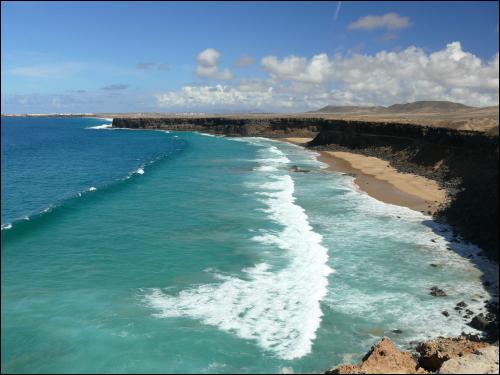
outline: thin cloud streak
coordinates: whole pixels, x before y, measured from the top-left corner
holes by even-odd
[[[337,21],[337,17],[338,18],[342,3],[342,1],[338,1],[337,3],[337,7],[334,15],[334,22]]]

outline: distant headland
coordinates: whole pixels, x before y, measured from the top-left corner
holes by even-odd
[[[293,118],[306,118],[341,119],[359,121],[402,123],[440,127],[448,127],[454,129],[480,131],[498,135],[499,117],[499,106],[479,107],[466,106],[464,104],[446,101],[418,101],[410,103],[396,104],[387,107],[379,106],[344,106],[330,105],[314,111],[299,113],[210,113],[188,112],[163,113],[159,112],[134,112],[130,113],[118,112],[72,113],[24,114],[2,114],[2,117],[91,117],[114,118],[169,118],[176,117],[199,118],[240,118],[244,119]]]

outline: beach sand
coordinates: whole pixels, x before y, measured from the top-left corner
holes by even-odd
[[[355,178],[355,182],[360,190],[383,202],[406,207],[417,211],[434,213],[440,205],[446,202],[446,191],[438,186],[437,182],[418,175],[399,172],[389,165],[387,161],[373,157],[342,151],[321,151],[318,159],[328,165],[329,170],[350,174]],[[299,145],[309,142],[312,138],[281,138],[280,140]]]

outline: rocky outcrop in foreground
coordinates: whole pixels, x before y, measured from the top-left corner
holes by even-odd
[[[397,374],[406,373],[410,374],[419,373],[426,373],[426,371],[420,368],[410,352],[404,352],[397,349],[389,338],[385,338],[371,349],[363,359],[361,364],[357,365],[342,365],[334,369],[327,371],[326,374]]]
[[[499,351],[498,346],[471,340],[465,337],[456,338],[440,338],[422,343],[417,346],[415,353],[408,352],[399,350],[390,339],[385,338],[372,348],[363,359],[361,364],[355,365],[341,365],[326,372],[326,374],[424,374],[429,373],[452,374],[494,374],[499,372]]]

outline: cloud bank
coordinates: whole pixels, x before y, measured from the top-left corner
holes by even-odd
[[[122,82],[94,88],[88,87],[67,89],[64,94],[32,94],[2,95],[2,103],[18,112],[49,112],[53,111],[76,112],[103,111],[146,111],[185,112],[249,111],[298,112],[316,109],[328,105],[388,105],[419,100],[448,100],[475,106],[499,105],[499,52],[489,59],[482,59],[463,48],[460,42],[455,41],[436,51],[432,52],[413,46],[397,51],[383,51],[373,54],[362,54],[360,49],[352,50],[346,54],[332,54],[320,53],[310,56],[280,56],[270,55],[262,57],[256,67],[249,69],[238,69],[237,77],[229,69],[220,67],[221,53],[213,48],[207,48],[198,54],[194,74],[203,80],[173,90],[145,91]],[[60,64],[52,66],[46,65],[21,67],[8,70],[11,75],[21,75],[30,79],[64,78],[83,71],[85,64]],[[137,64],[136,70],[162,70],[161,63],[144,62]],[[235,61],[234,67],[256,65],[255,60],[249,56],[244,55]]]
[[[490,61],[483,61],[472,53],[464,51],[460,42],[452,42],[442,49],[432,53],[426,53],[423,49],[412,46],[398,52],[382,51],[373,55],[354,54],[345,56],[337,54],[332,56],[322,53],[311,57],[289,56],[281,58],[274,56],[267,56],[261,59],[261,66],[268,76],[264,79],[241,78],[230,85],[188,85],[177,91],[168,91],[155,95],[159,107],[166,109],[207,110],[218,108],[257,109],[273,111],[286,110],[300,111],[314,109],[326,105],[383,105],[420,100],[449,100],[477,106],[497,105],[499,98],[499,57],[498,52]],[[218,68],[219,53],[214,50],[205,50],[198,57],[198,63],[202,66]]]

